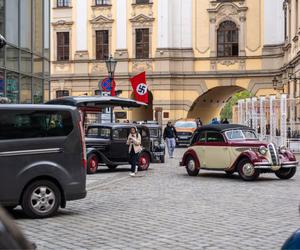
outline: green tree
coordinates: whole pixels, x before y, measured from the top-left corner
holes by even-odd
[[[251,97],[251,93],[249,91],[245,90],[240,92],[239,92],[233,95],[229,101],[226,104],[222,110],[220,116],[221,116],[221,120],[222,119],[228,118],[226,119],[230,120],[232,119],[232,110],[233,106],[237,104],[238,100],[243,99],[245,99]]]

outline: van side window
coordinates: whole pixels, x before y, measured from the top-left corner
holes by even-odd
[[[30,138],[51,137],[55,137],[66,136],[72,132],[73,128],[72,115],[67,111],[34,111],[30,110],[26,111],[0,111],[0,140],[23,139]]]

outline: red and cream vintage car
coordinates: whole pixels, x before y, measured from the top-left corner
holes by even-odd
[[[248,127],[240,125],[233,125],[223,124],[221,125],[210,125],[204,126],[196,130],[193,136],[190,146],[184,155],[180,164],[181,166],[185,166],[190,176],[198,176],[200,169],[215,170],[220,170],[224,171],[228,174],[232,174],[237,171],[243,180],[250,181],[257,179],[260,173],[266,173],[273,172],[279,179],[290,179],[295,175],[298,164],[295,155],[284,146],[277,148],[273,143],[269,143],[259,141],[255,131]]]

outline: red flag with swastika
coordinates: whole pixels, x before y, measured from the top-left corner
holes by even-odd
[[[148,104],[148,87],[146,81],[146,73],[144,72],[137,75],[130,79],[134,93],[135,99],[137,101],[143,102],[147,104]]]

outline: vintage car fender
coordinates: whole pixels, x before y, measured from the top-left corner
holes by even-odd
[[[230,168],[229,170],[234,170],[238,165],[241,160],[241,159],[246,158],[250,160],[252,164],[254,164],[258,162],[264,162],[268,161],[264,156],[260,155],[257,153],[251,150],[247,150],[247,151],[242,152],[231,167]]]
[[[91,147],[92,148],[88,148],[86,149],[87,157],[88,158],[90,154],[94,153],[95,154],[101,159],[98,159],[103,161],[103,163],[108,164],[110,164],[111,163],[109,159],[101,152],[96,149]]]
[[[144,148],[143,148],[141,152],[140,151],[139,155],[143,153],[147,153],[149,155],[150,159],[150,163],[152,163],[154,159],[153,153],[148,150]]]
[[[200,162],[196,152],[192,149],[188,149],[184,154],[181,163],[180,161],[180,166],[186,166],[186,161],[189,156],[192,156],[194,159],[196,164],[196,168],[200,169],[201,165],[200,167]]]

